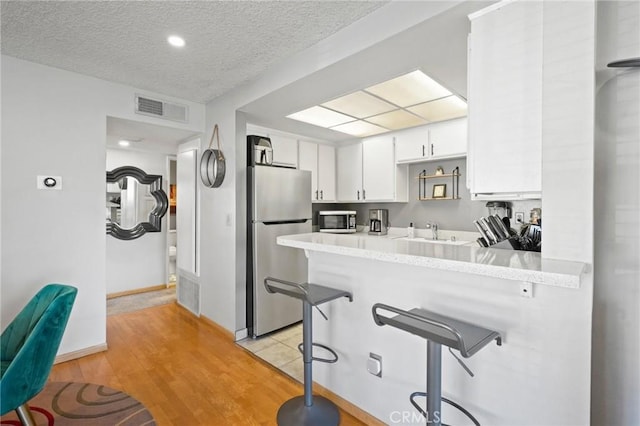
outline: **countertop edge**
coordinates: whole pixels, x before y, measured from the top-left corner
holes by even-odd
[[[581,275],[586,271],[586,264],[577,262],[554,260],[554,263],[570,265],[577,270],[573,273],[521,269],[498,265],[491,265],[448,259],[399,253],[395,253],[314,242],[288,238],[289,236],[279,236],[276,244],[305,250],[344,255],[368,259],[372,259],[395,263],[411,265],[456,272],[466,273],[510,280],[573,289],[580,288]]]

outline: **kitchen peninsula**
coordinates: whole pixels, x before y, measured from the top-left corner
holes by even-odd
[[[420,424],[417,412],[409,403],[409,394],[426,389],[426,346],[424,340],[389,327],[377,327],[372,320],[371,307],[377,302],[408,310],[418,307],[495,330],[503,335],[503,346],[489,345],[464,362],[476,376],[471,378],[452,356],[443,351],[442,395],[466,407],[482,424],[501,425],[553,425],[588,424],[590,417],[590,388],[592,288],[590,280],[580,280],[588,265],[576,262],[556,261],[542,258],[540,253],[511,251],[451,244],[410,241],[401,239],[370,236],[361,233],[348,235],[311,233],[278,237],[278,244],[304,250],[309,259],[309,281],[353,292],[353,303],[334,303],[326,308],[327,322],[318,313],[314,318],[314,340],[333,348],[340,356],[340,361],[332,365],[318,363],[314,368],[315,381],[386,423]],[[366,364],[370,352],[382,356],[382,378],[367,373]],[[449,424],[466,424],[462,416],[444,403],[442,419]]]

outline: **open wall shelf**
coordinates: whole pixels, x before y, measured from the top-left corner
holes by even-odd
[[[461,175],[459,171],[459,167],[455,167],[451,173],[427,174],[425,169],[418,176],[419,194],[418,201],[460,200],[459,193],[459,180]],[[447,188],[446,179],[450,179],[451,187]]]

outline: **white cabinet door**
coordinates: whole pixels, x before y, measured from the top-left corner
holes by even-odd
[[[394,141],[392,137],[387,135],[365,138],[362,143],[363,161],[363,198],[367,201],[392,201],[395,199],[396,177],[396,168],[394,150]]]
[[[299,169],[311,171],[312,177],[311,199],[315,201],[317,200],[318,188],[318,151],[317,144],[315,143],[303,141],[299,141]]]
[[[351,145],[343,146],[337,149],[337,197],[338,201],[345,202],[362,201],[362,144],[359,143]]]
[[[514,1],[497,9],[472,18],[469,42],[469,91],[469,150],[467,158],[468,185],[473,198],[513,199],[530,197],[539,198],[541,191],[541,124],[543,40],[542,27],[542,16],[543,2]]]
[[[424,161],[428,159],[429,135],[428,127],[424,126],[421,126],[393,133],[396,139],[396,161],[399,163]]]
[[[428,127],[429,133],[429,155],[431,159],[449,158],[465,156],[467,152],[467,119],[452,120],[431,125]]]
[[[336,152],[335,147],[328,145],[318,144],[318,201],[336,201]]]
[[[297,160],[298,156],[297,147],[297,141],[295,138],[277,135],[273,135],[270,137],[273,151],[273,164],[276,165],[292,167],[297,167]]]

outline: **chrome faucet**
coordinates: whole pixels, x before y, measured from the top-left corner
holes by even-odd
[[[434,240],[438,240],[438,227],[437,223],[433,222],[427,222],[426,225],[426,229],[428,229],[432,231],[432,239]]]

